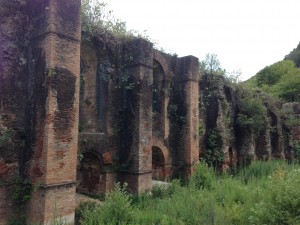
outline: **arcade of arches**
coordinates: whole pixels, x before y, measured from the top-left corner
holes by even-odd
[[[224,77],[203,75],[199,82],[199,63],[197,58],[192,56],[179,57],[166,54],[153,48],[153,44],[143,39],[118,40],[111,36],[96,36],[87,41],[81,40],[80,0],[26,0],[26,5],[7,11],[0,24],[3,33],[1,37],[0,64],[5,72],[0,74],[0,135],[6,144],[0,146],[0,224],[7,224],[13,213],[13,190],[16,185],[13,179],[17,176],[30,181],[34,189],[26,206],[26,219],[31,224],[49,224],[54,216],[62,218],[68,223],[73,224],[76,200],[76,191],[93,194],[102,194],[111,190],[115,182],[126,182],[132,192],[139,193],[152,189],[152,179],[165,181],[178,176],[189,177],[202,152],[209,148],[207,140],[214,130],[219,132],[215,137],[218,149],[225,157],[220,166],[224,169],[254,159],[286,158],[292,161],[295,156],[293,141],[300,141],[300,126],[289,127],[283,122],[290,116],[300,117],[300,103],[274,104],[266,98],[263,103],[267,110],[267,127],[256,139],[253,132],[238,126],[235,122],[239,111],[239,107],[236,91],[224,82]],[[16,43],[16,34],[26,37],[30,35],[28,42]],[[283,118],[280,109],[286,109],[287,117]],[[31,27],[29,32],[22,29],[26,27]],[[25,58],[20,64],[20,56]],[[22,45],[28,43],[27,49]],[[10,1],[17,4],[21,1]]]
[[[108,53],[113,50],[101,42],[97,42],[94,47],[83,43],[81,47],[81,77],[79,135],[79,149],[83,157],[78,166],[78,191],[87,192],[89,187],[93,193],[103,193],[112,188],[114,182],[127,182],[132,192],[141,192],[151,189],[152,179],[166,181],[182,173],[191,174],[193,164],[199,160],[199,137],[190,134],[198,129],[198,59],[192,56],[179,58],[154,50],[151,43],[141,39],[128,42],[124,43],[122,65],[116,64],[115,55]],[[95,151],[100,156],[92,159],[85,159],[85,155]],[[100,168],[103,163],[99,158],[109,162],[110,167]],[[182,122],[183,118],[187,120]]]

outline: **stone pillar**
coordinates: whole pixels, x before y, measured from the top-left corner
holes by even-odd
[[[79,94],[80,52],[81,29],[80,24],[80,0],[30,0],[28,4],[30,18],[33,24],[33,30],[29,50],[28,94],[27,99],[29,107],[28,121],[31,154],[27,153],[28,161],[27,175],[33,184],[33,188],[30,200],[27,206],[27,221],[31,224],[50,224],[56,217],[70,225],[74,223],[76,188],[76,175],[78,128]]]
[[[130,143],[127,149],[121,149],[121,151],[127,151],[119,153],[125,157],[121,157],[121,165],[127,164],[122,168],[120,170],[120,178],[123,182],[127,182],[132,192],[138,193],[143,192],[152,188],[152,84],[153,80],[152,76],[153,70],[153,49],[152,43],[146,41],[142,39],[137,39],[124,44],[124,53],[123,58],[125,67],[123,76],[128,77],[127,92],[127,112],[124,120],[129,120],[129,126],[125,128],[125,132],[122,138],[124,140],[130,138]]]
[[[178,89],[182,96],[182,101],[178,101],[178,107],[185,109],[184,116],[184,120],[181,135],[180,139],[182,143],[178,153],[180,159],[183,163],[184,173],[186,175],[190,175],[193,171],[193,167],[199,159],[199,65],[198,58],[191,56],[187,56],[179,59],[175,79]]]

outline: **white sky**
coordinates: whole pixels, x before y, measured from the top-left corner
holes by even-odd
[[[255,74],[264,67],[280,60],[294,48],[297,46],[300,40],[300,0],[183,0],[104,0],[113,11],[115,16],[126,22],[129,29],[134,29],[142,32],[147,29],[147,34],[169,53],[175,53],[180,56],[193,55],[203,60],[206,53],[213,53],[217,54],[223,68],[229,71],[238,70],[242,70],[242,80],[247,79]]]

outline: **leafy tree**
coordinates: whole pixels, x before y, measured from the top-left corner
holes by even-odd
[[[282,78],[276,85],[275,84],[271,90],[272,94],[286,101],[300,101],[300,69],[297,68],[292,71],[290,71],[285,75]]]
[[[220,75],[224,75],[226,71],[225,70],[221,68],[221,65],[219,60],[216,54],[207,53],[204,60],[200,62],[200,72],[203,76],[203,74],[208,74],[213,75],[211,74]]]
[[[296,65],[298,67],[300,67],[300,41],[297,47],[298,48],[293,49],[293,51],[292,51],[287,55],[286,55],[284,59],[293,61]]]
[[[256,80],[256,85],[262,89],[262,90],[267,92],[274,96],[278,97],[285,101],[300,101],[300,68],[297,68],[294,62],[290,60],[283,60],[266,67],[256,74],[255,78]],[[253,82],[253,77],[252,80]]]
[[[107,9],[107,4],[96,0],[81,0],[81,12],[82,30],[83,34],[87,36],[93,34],[91,35],[103,34],[107,32],[115,33],[113,35],[126,35],[127,31],[126,23],[117,19],[113,16],[112,11]]]
[[[114,17],[112,10],[109,10],[106,3],[100,2],[97,0],[81,0],[81,20],[82,38],[89,41],[91,36],[113,35],[113,36],[121,39],[126,38],[140,37],[150,41],[152,41],[146,33],[147,32],[141,33],[135,30],[129,30],[127,27],[126,22],[120,20]]]
[[[283,60],[266,67],[260,71],[256,74],[256,80],[258,87],[262,87],[265,86],[270,87],[278,83],[283,76],[292,71],[295,69],[295,64],[290,60]]]

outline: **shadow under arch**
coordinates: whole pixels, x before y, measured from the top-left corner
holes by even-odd
[[[88,193],[92,193],[97,194],[101,188],[101,181],[100,179],[103,172],[103,162],[102,158],[100,154],[96,152],[87,152],[83,153],[83,158],[80,163],[80,166],[77,177],[78,184],[77,188],[79,192]]]
[[[169,168],[170,162],[171,160],[169,155],[169,151],[161,142],[157,141],[156,140],[153,144],[152,149],[152,179],[155,180],[165,181],[166,180],[170,177],[170,166]]]

